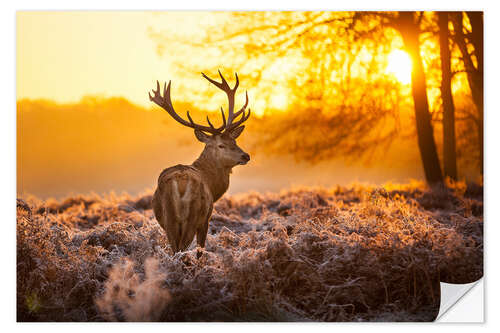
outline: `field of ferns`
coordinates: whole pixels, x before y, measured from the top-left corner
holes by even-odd
[[[301,188],[268,194],[250,193],[224,197],[215,204],[204,252],[198,260],[195,241],[187,251],[173,255],[164,231],[155,220],[151,207],[151,191],[139,195],[73,196],[60,201],[24,197],[17,200],[17,321],[433,321],[438,314],[440,299],[439,281],[453,283],[470,283],[483,276],[483,189],[481,185],[460,183],[430,189],[419,182],[405,185],[387,185],[380,187],[364,185],[330,188]]]

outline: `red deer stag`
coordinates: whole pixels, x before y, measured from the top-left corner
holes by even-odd
[[[207,117],[208,127],[194,123],[188,111],[187,115],[188,121],[179,116],[174,109],[170,96],[171,81],[163,90],[163,97],[157,80],[157,91],[153,90],[154,96],[149,95],[151,101],[163,108],[170,116],[183,125],[194,129],[195,137],[205,145],[204,149],[199,157],[190,165],[177,165],[163,170],[158,179],[158,185],[152,200],[152,206],[157,220],[166,233],[173,252],[185,251],[193,240],[196,233],[198,247],[204,248],[208,229],[209,221],[213,208],[213,204],[225,193],[229,185],[229,176],[234,166],[247,164],[251,157],[237,145],[235,140],[242,132],[244,128],[243,123],[250,117],[250,109],[245,113],[248,102],[248,96],[246,92],[246,101],[244,105],[238,112],[234,112],[235,94],[239,84],[238,76],[235,72],[236,83],[234,89],[230,87],[219,70],[222,82],[217,82],[202,73],[203,77],[227,94],[229,104],[228,109],[227,122],[221,106],[223,124],[216,129]]]

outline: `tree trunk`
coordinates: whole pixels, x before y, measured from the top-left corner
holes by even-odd
[[[476,91],[476,95],[475,102],[477,106],[479,115],[479,133],[480,165],[481,176],[483,174],[484,160],[483,142],[484,124],[484,79],[483,64],[484,66],[483,57],[483,12],[467,12],[472,28],[471,40],[473,44],[478,66],[475,77]]]
[[[413,99],[415,111],[418,143],[426,179],[429,184],[435,184],[443,181],[440,165],[436,148],[429,110],[426,87],[426,81],[419,46],[419,24],[414,21],[414,12],[400,12],[395,28],[399,30],[402,36],[405,47],[412,60],[413,66],[411,78]]]
[[[443,106],[443,153],[444,175],[455,180],[457,179],[456,143],[455,140],[455,111],[451,88],[451,71],[450,58],[448,20],[448,12],[438,12],[439,32],[441,67],[442,76],[441,85],[441,95]]]
[[[477,60],[477,67],[475,66],[471,55],[468,51],[467,46],[468,41],[463,31],[463,15],[460,11],[452,16],[452,21],[455,33],[455,40],[461,52],[473,101],[477,109],[479,122],[478,131],[478,146],[480,157],[480,171],[483,175],[483,162],[484,155],[483,151],[484,111],[484,103],[483,96],[484,92],[483,73],[483,21],[482,12],[468,12],[467,14],[471,23],[472,30],[469,42],[474,46],[474,54]]]

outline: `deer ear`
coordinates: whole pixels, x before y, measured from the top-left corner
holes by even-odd
[[[236,128],[229,133],[229,136],[233,139],[235,139],[239,137],[243,130],[244,130],[245,126],[241,126]]]
[[[208,143],[210,136],[205,133],[204,132],[197,129],[194,130],[196,138],[201,142],[206,143]]]

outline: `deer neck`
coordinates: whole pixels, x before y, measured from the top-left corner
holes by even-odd
[[[206,148],[195,162],[191,165],[202,173],[203,177],[211,192],[213,197],[214,202],[216,201],[225,193],[229,186],[229,176],[231,172],[232,168],[224,167],[215,159],[209,153]]]

